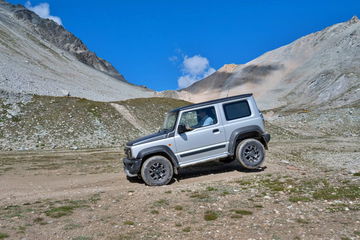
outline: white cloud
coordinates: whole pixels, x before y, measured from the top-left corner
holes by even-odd
[[[191,57],[189,57],[185,55],[184,58],[182,65],[182,70],[183,74],[182,76],[178,78],[178,84],[179,88],[185,88],[198,81],[210,75],[216,71],[215,69],[210,67],[208,59],[199,55],[195,55]]]
[[[185,72],[193,75],[197,75],[202,73],[209,67],[209,63],[208,59],[199,55],[196,55],[192,57],[185,56],[184,59],[183,64],[184,70]]]
[[[50,5],[47,3],[41,3],[37,5],[33,6],[32,5],[30,1],[28,1],[25,3],[25,7],[30,10],[34,12],[42,18],[44,18],[52,20],[60,25],[62,25],[62,21],[60,17],[50,15]]]
[[[213,68],[209,68],[204,74],[205,78],[206,77],[214,73],[215,72],[217,71]]]

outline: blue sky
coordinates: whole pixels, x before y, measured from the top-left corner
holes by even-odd
[[[93,51],[99,56],[111,62],[125,77],[129,82],[140,85],[144,85],[155,90],[179,89],[179,83],[183,87],[209,74],[223,65],[230,63],[245,63],[268,51],[289,43],[305,35],[322,29],[333,24],[348,20],[355,15],[360,15],[360,0],[324,1],[309,1],[233,0],[229,1],[177,0],[114,0],[110,1],[72,0],[32,0],[27,6],[34,7],[42,3],[48,3],[50,8],[50,15],[59,17],[65,28],[77,36]],[[26,1],[11,0],[10,3],[19,3],[24,5]]]

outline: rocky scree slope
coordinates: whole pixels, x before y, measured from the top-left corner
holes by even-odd
[[[178,97],[192,102],[196,102],[245,93],[253,92],[261,109],[283,108],[287,110],[296,109],[334,108],[360,103],[360,20],[355,16],[351,20],[331,26],[321,31],[303,37],[287,45],[266,53],[259,57],[245,64],[239,65],[226,65],[210,76],[178,92]]]
[[[34,13],[19,5],[13,5],[0,0],[0,89],[9,92],[40,95],[59,96],[70,95],[100,101],[114,101],[142,97],[153,97],[154,92],[146,88],[133,85],[126,82],[110,63],[98,57],[92,52],[75,36],[51,20],[41,18]]]
[[[1,95],[7,95],[7,97],[0,98],[0,151],[17,150],[58,149],[72,149],[106,147],[119,147],[128,141],[138,137],[158,130],[162,125],[166,112],[172,109],[189,104],[190,103],[180,100],[161,98],[148,98],[134,99],[109,103],[92,101],[83,98],[65,97],[37,96],[18,94],[11,94],[2,92]],[[129,122],[128,117],[124,115],[124,112],[119,112],[114,105],[122,107],[126,112],[132,116],[132,120],[137,123]]]

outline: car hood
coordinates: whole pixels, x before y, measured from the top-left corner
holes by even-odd
[[[156,133],[155,133],[139,138],[129,142],[125,145],[129,146],[133,146],[142,144],[151,142],[156,141],[167,138],[168,134],[168,132],[161,131]]]

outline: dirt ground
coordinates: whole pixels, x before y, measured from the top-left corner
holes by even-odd
[[[234,162],[228,164],[215,162],[181,170],[179,175],[170,185],[159,187],[148,187],[140,181],[128,181],[124,175],[121,161],[123,149],[103,149],[64,151],[2,152],[0,156],[0,239],[71,239],[78,240],[101,239],[360,239],[360,158],[360,138],[319,138],[271,142],[263,169],[252,171],[243,170]]]

